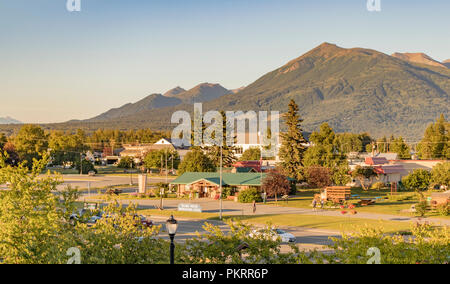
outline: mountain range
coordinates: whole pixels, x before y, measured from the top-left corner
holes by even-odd
[[[94,122],[105,121],[113,119],[119,119],[124,118],[130,115],[138,114],[142,112],[157,109],[176,106],[182,104],[204,103],[218,98],[226,94],[234,93],[233,91],[225,89],[225,88],[218,84],[202,83],[189,90],[186,90],[180,87],[172,89],[163,94],[152,94],[135,103],[129,103],[117,108],[112,109],[91,119],[87,120],[90,122]]]
[[[15,119],[8,116],[4,117],[0,117],[0,124],[21,124],[23,123]]]
[[[101,128],[112,128],[131,129],[147,127],[157,130],[171,130],[175,125],[170,125],[171,114],[178,110],[193,111],[192,102],[203,102],[203,111],[212,110],[254,111],[269,110],[286,111],[290,99],[295,100],[299,106],[301,115],[304,120],[303,126],[305,131],[315,131],[321,123],[327,122],[338,132],[367,132],[376,137],[393,134],[417,141],[421,138],[427,125],[432,122],[442,113],[448,117],[450,113],[450,60],[439,62],[422,53],[397,53],[390,55],[375,50],[362,48],[342,48],[330,43],[324,43],[319,46],[263,76],[247,86],[236,90],[229,90],[217,84],[203,83],[189,90],[177,87],[162,94],[152,94],[135,103],[130,103],[118,108],[110,110],[91,119],[57,124],[45,124],[44,129],[72,129],[80,127],[90,130]]]

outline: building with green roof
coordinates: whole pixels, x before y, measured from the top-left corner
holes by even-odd
[[[200,198],[218,198],[220,195],[220,173],[218,172],[211,173],[191,172],[187,172],[182,175],[170,183],[172,186],[176,186],[178,196],[189,196],[193,197],[197,196]],[[265,179],[266,175],[265,173],[222,173],[222,186],[225,188],[230,189],[232,195],[238,194],[241,191],[252,187],[261,188],[263,180]]]

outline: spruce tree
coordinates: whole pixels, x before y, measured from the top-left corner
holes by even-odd
[[[287,128],[287,132],[281,133],[282,143],[280,150],[281,165],[286,174],[291,177],[299,180],[303,179],[302,172],[304,154],[306,150],[305,144],[307,143],[303,135],[301,125],[303,121],[300,117],[299,112],[299,107],[292,99],[289,104],[288,111],[283,117]]]

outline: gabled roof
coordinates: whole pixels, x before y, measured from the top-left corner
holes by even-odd
[[[261,173],[222,173],[222,184],[225,186],[261,186]],[[185,185],[192,184],[201,180],[205,180],[214,184],[219,185],[220,183],[220,173],[216,172],[212,173],[187,172],[170,183],[173,184],[178,184]],[[263,181],[267,174],[262,174],[262,179]]]
[[[390,162],[384,157],[368,157],[365,159],[365,163],[369,165],[382,165],[387,164]]]

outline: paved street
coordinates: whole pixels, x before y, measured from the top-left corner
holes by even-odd
[[[90,182],[90,188],[103,188],[108,186],[112,186],[125,185],[130,184],[131,180],[136,185],[138,174],[133,174],[131,179],[130,176],[123,176],[101,175],[91,177],[84,175],[85,176],[75,175],[63,175],[64,183],[57,188],[60,190],[64,189],[68,185],[82,189],[87,189]],[[154,183],[165,182],[165,178],[148,177],[148,184]],[[134,192],[137,188],[135,186]],[[170,177],[168,180],[171,181]]]
[[[323,216],[329,216],[342,217],[342,214],[338,211],[331,211],[325,210],[313,211],[310,209],[287,207],[268,205],[257,205],[257,209],[255,214],[252,211],[252,205],[229,201],[223,201],[223,215],[262,215],[287,214],[299,214]],[[178,204],[183,203],[192,203],[199,204],[202,208],[203,212],[208,213],[219,213],[219,201],[208,199],[201,199],[189,201],[187,200],[182,200],[164,199],[164,209],[167,210],[177,211]],[[361,212],[356,215],[346,215],[346,218],[356,218],[393,221],[406,222],[411,222],[419,220],[415,217],[412,217],[373,213]],[[160,200],[120,200],[125,205],[132,203],[137,204],[140,209],[155,209],[159,204]],[[422,220],[438,224],[446,225],[450,225],[450,220],[446,219],[430,218],[423,218]]]
[[[310,250],[315,249],[324,250],[324,246],[331,243],[329,237],[339,237],[339,232],[324,230],[320,230],[295,227],[279,227],[282,229],[294,235],[297,239],[296,245],[301,249]],[[207,222],[220,227],[222,231],[227,232],[229,231],[229,227],[223,222],[211,220],[212,221],[197,220],[179,219],[179,228],[176,237],[176,241],[183,242],[188,239],[195,237],[197,232],[203,233],[206,231],[202,228],[205,222]],[[164,228],[167,217],[162,217],[152,216],[151,219],[156,225],[162,225]],[[165,232],[161,232],[160,236],[163,238],[168,238]],[[283,250],[285,251],[289,249],[288,245],[283,245]]]

